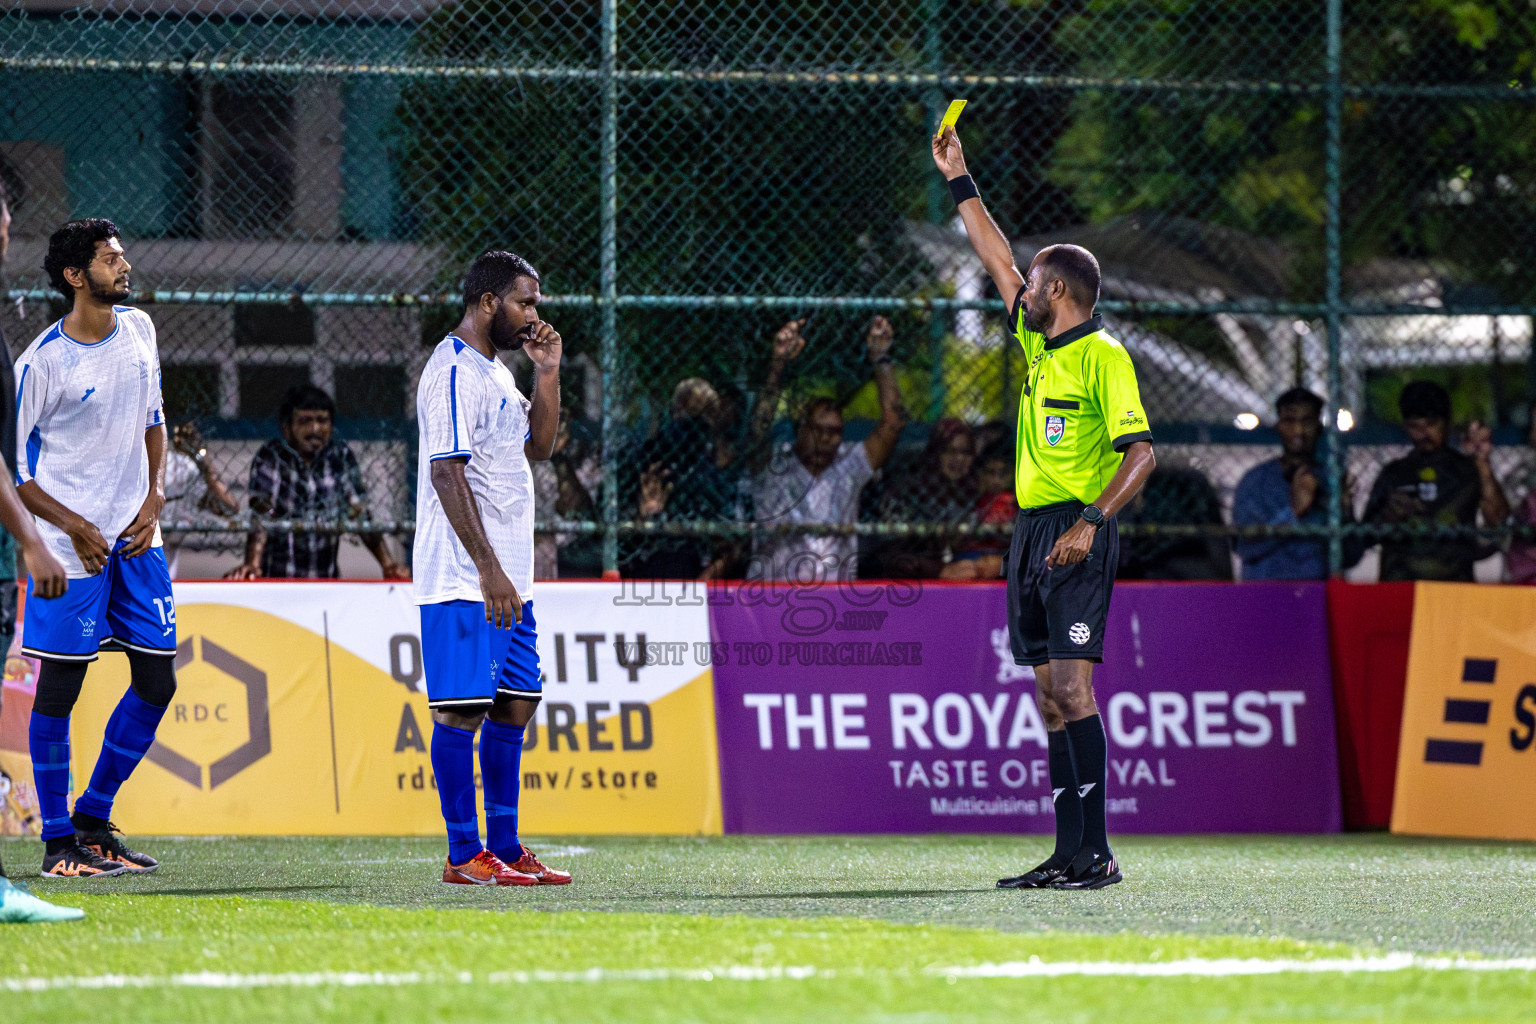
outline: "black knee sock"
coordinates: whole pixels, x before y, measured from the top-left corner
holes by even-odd
[[[1082,849],[1107,855],[1110,851],[1107,836],[1105,787],[1107,776],[1107,739],[1100,715],[1095,714],[1086,718],[1066,723],[1066,733],[1070,741],[1079,792],[1081,796],[1083,826]]]
[[[1056,820],[1056,846],[1050,860],[1060,866],[1070,863],[1082,844],[1083,828],[1083,809],[1067,731],[1047,732],[1049,776]]]
[[[40,660],[40,669],[36,684],[33,711],[53,718],[68,719],[80,694],[88,667],[85,662],[67,662],[45,658]]]

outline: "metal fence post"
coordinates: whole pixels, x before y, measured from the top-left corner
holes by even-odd
[[[617,87],[616,64],[617,0],[602,0],[602,16],[600,196],[600,362],[603,378],[602,396],[603,536],[602,560],[604,577],[618,578],[618,463],[620,454],[617,436],[619,426],[617,386],[618,372],[616,198],[617,182]]]
[[[943,74],[942,39],[943,0],[927,0],[925,7],[925,55],[928,72],[933,76],[934,84],[927,92],[928,119],[931,131],[936,131],[947,105],[940,82]],[[945,324],[938,308],[930,311],[928,335],[933,358],[929,384],[929,418],[936,420],[942,413],[945,394],[943,341],[945,334]],[[947,187],[934,171],[928,174],[927,207],[928,221],[936,226],[944,223],[949,197]]]
[[[1329,565],[1330,575],[1337,575],[1343,570],[1343,549],[1342,545],[1344,482],[1342,439],[1338,421],[1342,389],[1341,347],[1342,318],[1341,273],[1342,104],[1343,100],[1342,67],[1342,0],[1326,0],[1326,43],[1325,242],[1325,317],[1328,359],[1329,414],[1325,425],[1328,438],[1326,471],[1328,480]]]

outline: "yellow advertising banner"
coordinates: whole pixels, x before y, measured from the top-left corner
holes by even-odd
[[[1536,646],[1536,588],[1456,584],[1419,583],[1416,588],[1407,685],[1391,827],[1394,833],[1536,840]]]
[[[432,723],[421,669],[419,619],[408,585],[333,583],[177,583],[178,691],[148,756],[119,794],[114,816],[136,834],[437,835],[443,828],[429,753]],[[707,608],[627,602],[619,584],[541,584],[535,593],[546,696],[528,732],[522,763],[521,828],[535,834],[590,833],[720,834],[722,822]],[[126,658],[106,654],[91,669],[74,717],[72,765],[77,788],[89,777],[112,708],[129,683]]]

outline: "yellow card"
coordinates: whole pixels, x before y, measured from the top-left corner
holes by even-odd
[[[968,101],[964,99],[956,99],[951,102],[942,119],[938,129],[935,135],[942,135],[945,129],[953,127],[957,122]]]

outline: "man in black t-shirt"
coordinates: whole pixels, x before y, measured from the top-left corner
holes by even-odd
[[[1510,507],[1488,461],[1492,448],[1490,428],[1475,421],[1469,425],[1461,452],[1447,446],[1451,415],[1451,399],[1444,387],[1429,381],[1411,381],[1398,398],[1404,428],[1413,444],[1413,452],[1384,466],[1374,484],[1362,521],[1369,523],[1475,527],[1479,511],[1488,526],[1501,525],[1509,517]],[[1493,552],[1493,547],[1471,538],[1390,540],[1382,543],[1380,581],[1418,580],[1473,582],[1473,563]]]

